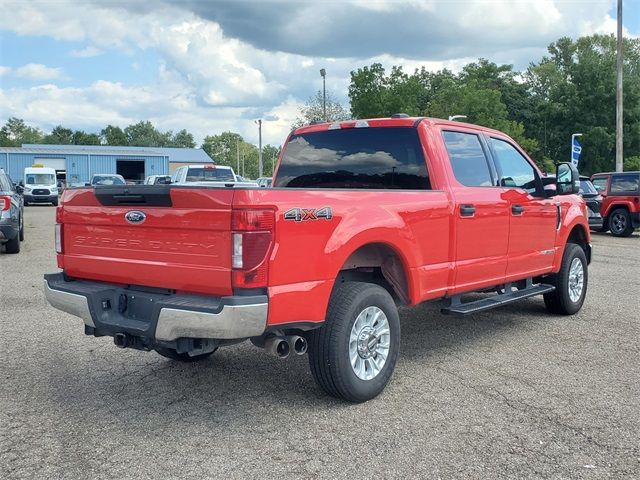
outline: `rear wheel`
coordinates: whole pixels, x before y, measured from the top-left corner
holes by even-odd
[[[400,339],[400,324],[397,308],[390,294],[383,288],[375,284],[356,282],[347,282],[336,286],[331,297],[326,319],[322,327],[310,332],[309,341],[309,360],[312,374],[320,387],[328,394],[352,402],[364,402],[377,396],[387,385],[392,375],[399,355]]]
[[[544,282],[555,286],[557,288],[552,292],[544,294],[544,301],[548,311],[552,313],[567,315],[573,314],[579,311],[583,305],[586,294],[588,282],[588,274],[586,256],[583,249],[579,245],[571,243],[567,243],[563,256],[561,267],[558,273],[546,278]]]
[[[23,217],[21,214],[20,221],[19,240],[20,241],[24,241],[24,222]]]
[[[611,213],[608,224],[612,235],[619,237],[626,237],[631,235],[633,231],[633,227],[630,215],[627,209],[622,208],[618,208]]]
[[[173,360],[187,363],[200,361],[205,359],[211,356],[217,349],[217,348],[210,352],[203,354],[191,356],[186,353],[179,353],[174,349],[166,348],[162,348],[159,347],[155,349],[158,354],[162,356]]]

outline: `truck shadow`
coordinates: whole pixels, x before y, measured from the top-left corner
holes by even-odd
[[[72,411],[82,411],[86,421],[106,415],[131,424],[143,424],[152,416],[179,423],[185,421],[213,422],[219,427],[221,422],[241,423],[262,422],[259,417],[267,411],[295,417],[296,411],[301,413],[311,408],[329,409],[368,408],[363,405],[353,406],[327,396],[316,385],[310,373],[306,355],[280,360],[253,346],[249,342],[219,350],[210,358],[197,364],[180,364],[151,353],[119,350],[105,339],[81,339],[100,343],[89,352],[90,358],[74,359],[59,354],[60,363],[49,366],[51,382],[46,386],[46,396],[54,400],[64,417]],[[463,318],[441,315],[439,303],[431,303],[401,312],[402,332],[401,357],[395,375],[400,378],[407,369],[427,367],[434,357],[451,355],[452,350],[473,349],[474,343],[487,337],[524,327],[525,322],[535,320],[535,316],[545,312],[541,298],[478,315]]]

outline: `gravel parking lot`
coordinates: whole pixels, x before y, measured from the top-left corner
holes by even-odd
[[[586,303],[580,313],[572,317],[548,316],[540,297],[469,318],[444,317],[435,303],[402,312],[402,354],[393,381],[380,397],[363,405],[346,404],[323,395],[313,382],[305,356],[282,361],[247,343],[219,350],[213,357],[199,364],[176,364],[156,354],[117,349],[109,338],[84,337],[81,320],[47,306],[42,291],[42,274],[56,270],[53,242],[54,207],[36,206],[25,209],[26,238],[20,255],[0,254],[0,478],[170,478],[175,477],[278,478],[637,478],[640,474],[640,235],[622,239],[600,234],[593,235],[594,254]]]

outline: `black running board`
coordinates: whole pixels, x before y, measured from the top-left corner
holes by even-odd
[[[555,290],[554,286],[546,284],[539,284],[533,285],[529,279],[525,288],[521,289],[513,289],[510,283],[505,286],[505,293],[500,293],[496,295],[478,300],[464,303],[461,302],[461,295],[457,295],[450,298],[450,305],[440,310],[443,314],[465,315],[472,314],[499,307],[522,299],[547,293]]]

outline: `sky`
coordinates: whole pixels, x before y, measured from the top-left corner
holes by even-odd
[[[189,130],[199,144],[205,136],[233,130],[254,144],[259,140],[255,119],[263,118],[263,143],[282,144],[302,104],[323,87],[319,69],[326,68],[327,89],[348,108],[347,93],[351,71],[378,61],[388,68],[400,64],[410,73],[416,68],[460,70],[464,65],[481,57],[522,70],[545,54],[548,44],[563,36],[576,37],[597,33],[615,33],[616,0],[335,0],[315,1],[258,0],[84,0],[0,0],[0,124],[13,115],[47,132],[57,125],[96,132],[108,124],[123,126],[148,119],[161,130]],[[640,0],[624,0],[624,35],[640,36]]]

